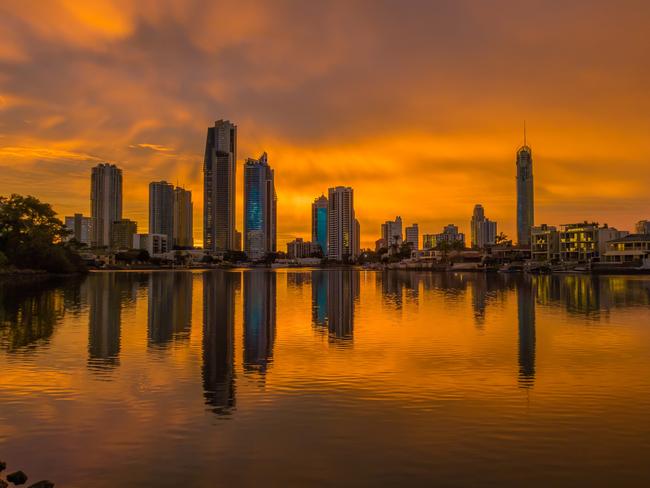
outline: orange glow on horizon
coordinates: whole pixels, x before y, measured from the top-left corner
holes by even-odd
[[[650,138],[647,48],[646,24],[650,9],[644,2],[627,11],[603,1],[554,9],[500,0],[498,6],[474,2],[441,6],[423,5],[408,12],[359,4],[306,5],[299,9],[246,1],[233,10],[228,29],[216,34],[210,24],[221,6],[169,0],[150,4],[103,0],[87,4],[62,0],[35,7],[33,2],[5,1],[0,10],[0,193],[32,194],[52,204],[60,216],[89,211],[90,168],[101,161],[113,162],[124,170],[124,214],[147,230],[148,182],[163,179],[193,191],[195,244],[202,245],[202,163],[206,129],[219,117],[238,124],[238,230],[242,230],[242,161],[266,151],[275,170],[278,199],[278,250],[295,237],[311,238],[310,203],[330,186],[353,186],[362,247],[373,247],[382,222],[401,214],[406,225],[418,222],[421,234],[440,232],[444,224],[455,223],[467,234],[473,205],[480,202],[502,232],[514,237],[515,203],[515,153],[522,140],[522,124],[525,117],[534,161],[536,222],[554,225],[587,219],[629,230],[637,220],[650,218]]]

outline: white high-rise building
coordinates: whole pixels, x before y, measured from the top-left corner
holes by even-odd
[[[344,187],[341,186],[328,189],[328,231],[327,235],[328,241],[328,256],[330,260],[341,261],[345,259],[355,259],[359,250],[355,249],[359,240],[356,235],[359,230],[355,222],[354,202],[353,189],[349,187]]]
[[[411,249],[416,251],[419,250],[419,231],[418,224],[417,223],[405,228],[406,242],[411,244]]]
[[[402,220],[400,216],[397,216],[394,221],[387,221],[381,226],[381,230],[382,238],[388,247],[394,244],[399,245],[403,243],[402,226]]]
[[[497,227],[497,223],[486,218],[482,205],[476,204],[474,208],[473,215],[471,221],[471,242],[472,248],[481,249],[488,245],[492,245],[496,243]]]
[[[116,166],[108,163],[104,163],[92,168],[91,177],[91,217],[93,220],[93,235],[91,239],[91,246],[96,247],[111,246],[112,226],[114,222],[122,220],[122,170]]]

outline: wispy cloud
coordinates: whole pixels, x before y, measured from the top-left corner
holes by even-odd
[[[89,168],[98,161],[115,162],[125,170],[125,212],[146,228],[149,180],[181,181],[194,192],[196,238],[201,237],[201,166],[206,127],[221,117],[239,124],[238,161],[266,150],[276,171],[280,234],[309,236],[309,203],[333,184],[353,185],[365,246],[376,240],[380,222],[399,214],[429,233],[452,221],[467,231],[472,205],[480,202],[506,233],[514,232],[514,155],[521,138],[521,123],[526,118],[534,153],[538,220],[555,224],[605,214],[610,224],[628,228],[650,208],[650,137],[650,109],[647,23],[650,19],[650,3],[639,1],[518,2],[514,0],[441,2],[411,1],[408,9],[395,9],[394,1],[240,2],[216,31],[214,21],[224,11],[222,2],[100,0],[95,2],[5,0],[0,5],[0,192],[35,193],[64,212],[87,209]],[[242,186],[240,170],[238,184],[240,225]]]

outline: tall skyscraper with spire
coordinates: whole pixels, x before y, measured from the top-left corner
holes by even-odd
[[[532,149],[527,145],[526,136],[526,130],[524,124],[524,145],[517,152],[516,164],[517,170],[517,241],[519,245],[526,246],[530,246],[530,237],[531,229],[534,224],[534,199],[533,170]]]
[[[102,247],[111,245],[112,228],[114,222],[122,220],[122,170],[112,164],[104,163],[92,168],[91,177],[91,216],[93,220],[93,234],[91,241],[93,247]]]
[[[232,250],[236,249],[235,236],[236,208],[235,204],[236,188],[236,161],[237,127],[229,121],[217,120],[214,127],[208,127],[204,161],[204,248],[211,251],[224,250]]]
[[[277,201],[274,183],[274,172],[268,163],[267,153],[263,153],[259,159],[247,159],[244,166],[244,250],[251,259],[261,259],[267,254],[276,251],[276,243]]]

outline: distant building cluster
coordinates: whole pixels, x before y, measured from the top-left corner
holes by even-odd
[[[650,259],[650,220],[639,220],[633,234],[593,222],[586,221],[555,226],[535,223],[533,165],[532,149],[527,143],[524,129],[524,144],[516,151],[516,245],[498,230],[497,223],[487,217],[483,205],[475,204],[469,224],[469,244],[457,225],[450,223],[438,233],[424,233],[421,238],[418,222],[404,227],[402,216],[381,223],[379,239],[375,241],[375,253],[392,259],[431,258],[436,252],[463,251],[476,253],[468,256],[504,256],[533,263],[635,263]],[[277,247],[277,198],[274,170],[265,151],[257,158],[247,158],[243,165],[243,232],[236,230],[237,126],[226,120],[219,120],[207,130],[203,168],[203,252],[216,256],[243,251],[250,261],[273,261],[279,254]],[[146,234],[138,233],[138,223],[123,216],[123,171],[114,164],[102,163],[92,168],[90,193],[91,207],[90,217],[79,213],[64,218],[71,237],[93,249],[105,249],[109,251],[142,250],[153,256],[173,251],[194,249],[192,192],[163,180],[149,183],[149,228]],[[325,259],[336,262],[354,262],[361,256],[360,225],[355,212],[353,188],[336,185],[311,203],[311,242],[298,237],[287,243],[286,255],[290,259]]]

